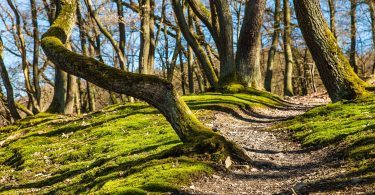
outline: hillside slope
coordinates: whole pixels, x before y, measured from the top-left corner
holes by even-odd
[[[88,115],[77,117],[47,114],[43,113],[36,116],[24,119],[12,125],[0,129],[0,192],[11,193],[51,193],[55,192],[76,193],[84,192],[93,193],[136,193],[143,194],[147,192],[167,192],[174,191],[182,185],[186,185],[193,175],[210,174],[213,170],[210,161],[198,160],[193,156],[187,157],[174,153],[174,148],[180,146],[181,142],[165,118],[155,109],[143,103],[125,105],[114,105],[97,112]],[[268,94],[251,90],[246,94],[230,94],[226,95],[215,93],[185,97],[185,99],[202,120],[209,120],[209,111],[197,109],[218,108],[225,110],[233,110],[270,106],[276,107],[281,105],[281,100]]]

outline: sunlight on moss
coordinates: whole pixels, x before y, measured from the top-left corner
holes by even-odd
[[[27,193],[31,192],[46,193],[62,192],[67,193],[77,193],[89,191],[94,192],[98,191],[106,192],[109,185],[121,186],[115,193],[128,194],[143,194],[149,191],[162,191],[175,189],[180,185],[185,184],[190,180],[190,176],[199,173],[209,173],[211,170],[210,166],[187,157],[165,158],[162,154],[181,144],[180,140],[164,117],[154,109],[143,103],[137,103],[128,105],[116,105],[108,107],[102,110],[80,118],[68,117],[60,115],[42,114],[22,120],[9,127],[0,128],[0,139],[8,139],[5,146],[0,148],[0,192],[15,193]],[[162,185],[166,183],[172,183],[171,186]]]
[[[308,146],[317,146],[322,147],[327,145],[340,143],[344,148],[344,152],[349,158],[353,160],[355,165],[361,169],[371,170],[374,174],[373,164],[375,156],[375,96],[365,98],[352,101],[346,101],[315,108],[300,116],[297,116],[295,119],[278,124],[273,128],[278,128],[287,129],[293,131],[296,138],[302,141],[303,145]]]

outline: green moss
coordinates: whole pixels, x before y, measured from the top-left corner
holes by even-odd
[[[344,147],[343,151],[346,156],[353,161],[353,163],[357,168],[366,169],[370,169],[374,162],[375,156],[375,96],[370,96],[363,99],[358,99],[354,101],[347,101],[331,104],[313,109],[304,114],[293,119],[294,120],[287,121],[275,126],[274,128],[285,128],[293,132],[295,137],[300,140],[301,140],[304,146],[315,146],[322,147],[331,144],[339,144]]]
[[[237,109],[249,109],[256,108],[275,107],[279,107],[284,106],[287,104],[280,98],[269,93],[260,91],[251,88],[247,88],[241,93],[232,94],[212,93],[207,93],[194,96],[186,96],[182,98],[188,105],[192,109],[218,109],[225,110],[232,109],[230,110]]]
[[[112,105],[102,110],[85,116],[75,117],[42,113],[19,121],[11,126],[0,128],[0,141],[6,140],[4,146],[0,148],[0,179],[0,193],[15,193],[63,193],[136,194],[173,192],[182,185],[188,185],[190,179],[193,175],[208,174],[213,171],[209,162],[203,162],[196,159],[208,159],[223,158],[224,154],[219,151],[208,158],[204,154],[185,156],[180,155],[190,153],[191,149],[185,148],[168,122],[157,110],[143,103],[137,103],[126,105]],[[266,93],[251,89],[246,89],[242,94],[232,94],[210,93],[194,96],[183,97],[188,103],[198,117],[207,117],[207,111],[197,110],[221,106],[225,108],[240,109],[281,106],[283,102],[279,98]],[[212,147],[223,147],[217,145],[218,141]],[[227,147],[231,149],[236,147]]]
[[[245,91],[245,87],[243,85],[235,83],[233,83],[223,86],[223,89],[222,89],[224,93],[239,93]]]
[[[42,114],[24,119],[9,127],[0,128],[0,134],[1,140],[13,137],[5,146],[0,148],[0,178],[4,178],[0,183],[0,193],[26,193],[34,190],[39,193],[75,193],[86,192],[93,193],[97,192],[114,194],[144,194],[148,192],[158,192],[173,191],[190,180],[191,175],[212,172],[209,164],[199,162],[191,157],[169,157],[177,146],[181,146],[181,142],[170,125],[161,114],[154,109],[143,103],[128,105],[118,105],[109,107],[100,112],[77,118],[48,114]],[[172,183],[168,187],[167,183]]]

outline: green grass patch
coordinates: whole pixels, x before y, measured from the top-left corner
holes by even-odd
[[[344,147],[343,151],[346,156],[351,159],[356,170],[374,174],[375,170],[375,101],[375,97],[372,96],[368,98],[351,101],[346,101],[315,108],[300,116],[298,116],[291,120],[278,124],[273,128],[285,128],[293,132],[294,136],[303,143],[304,146],[310,146],[323,147],[332,144],[338,144]]]

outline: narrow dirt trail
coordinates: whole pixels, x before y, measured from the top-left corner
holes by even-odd
[[[361,194],[362,189],[358,186],[354,185],[343,189],[338,186],[327,186],[333,178],[337,178],[346,173],[346,169],[342,165],[344,164],[337,155],[333,155],[334,151],[332,148],[328,147],[321,149],[305,149],[299,144],[291,139],[287,132],[279,131],[267,131],[267,129],[276,123],[294,116],[302,114],[309,109],[325,102],[322,100],[316,99],[307,101],[303,99],[295,99],[291,101],[299,103],[284,109],[267,109],[257,110],[251,113],[245,112],[239,113],[241,116],[234,117],[229,114],[221,112],[215,112],[213,122],[206,124],[217,130],[227,138],[236,142],[242,146],[253,161],[250,169],[243,166],[235,166],[230,170],[221,170],[215,175],[209,177],[197,178],[190,186],[186,187],[183,191],[188,194],[300,194],[309,194],[305,191],[327,194]],[[360,182],[353,179],[353,182]]]

